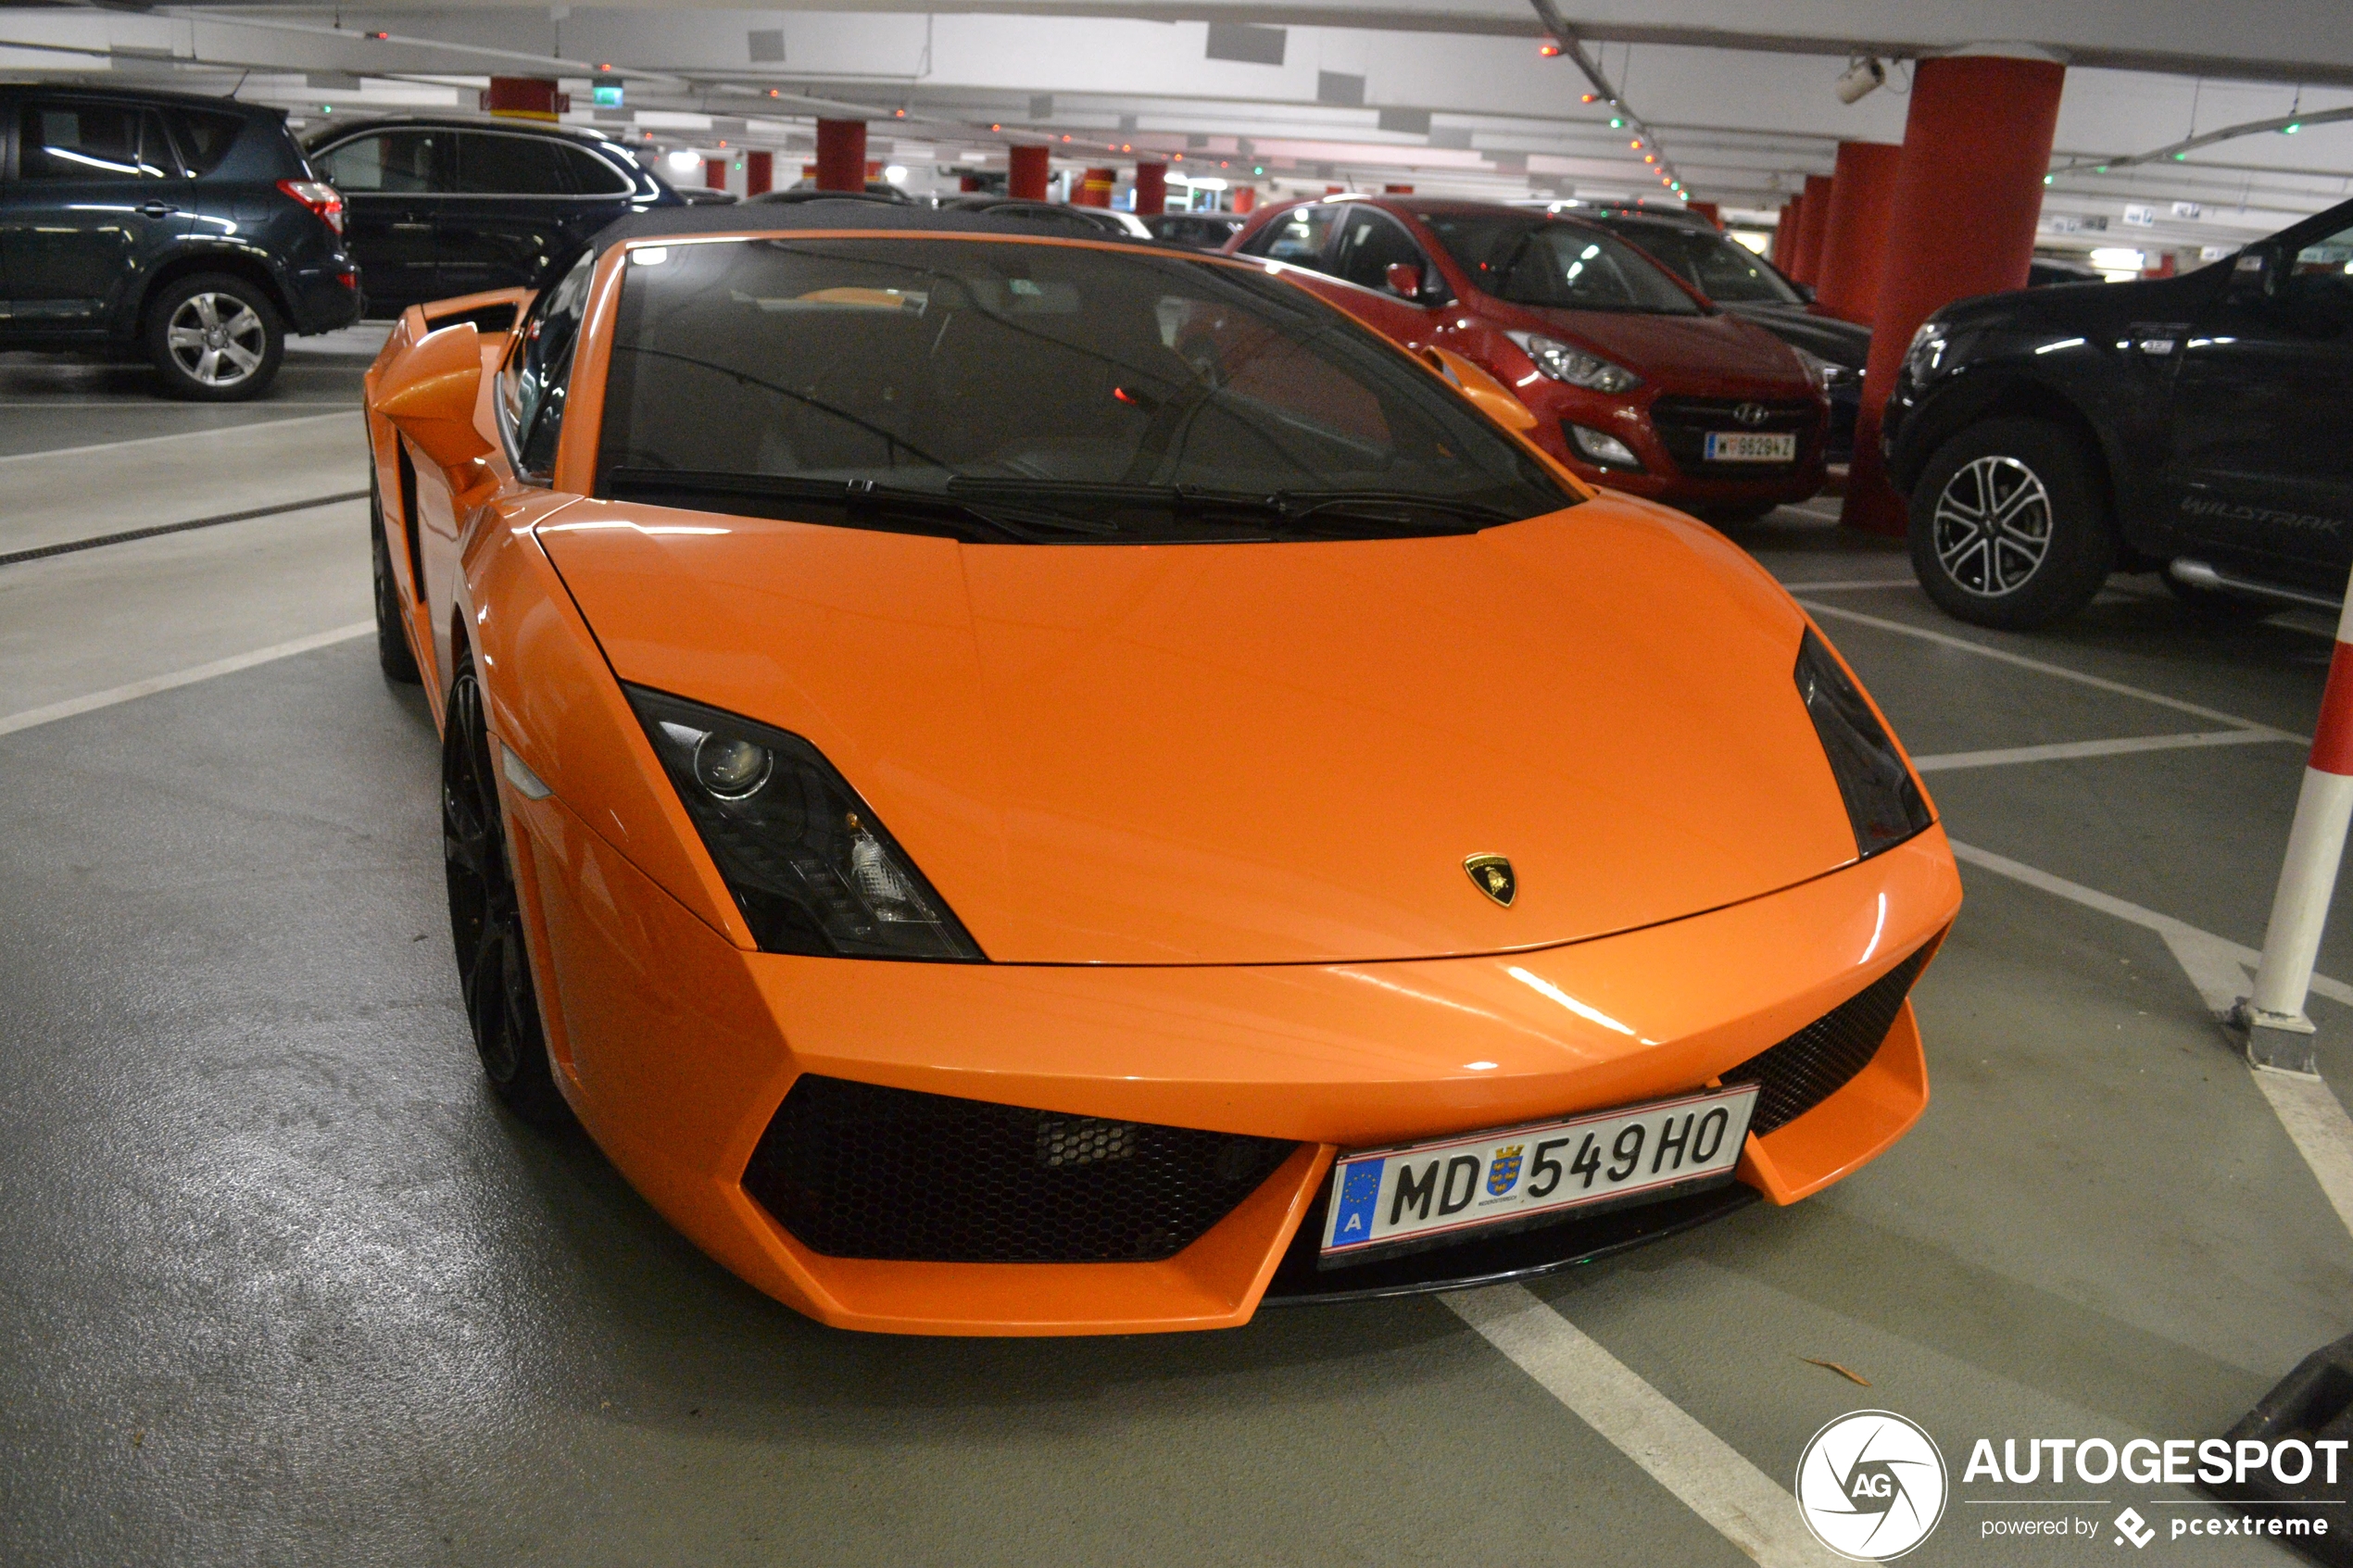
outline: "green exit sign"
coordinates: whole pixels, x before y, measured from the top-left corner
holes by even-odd
[[[622,84],[596,84],[593,89],[594,102],[598,107],[622,107],[623,101],[623,88]]]

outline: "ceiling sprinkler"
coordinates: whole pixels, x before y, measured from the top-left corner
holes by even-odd
[[[1887,68],[1879,58],[1867,56],[1855,59],[1835,82],[1835,93],[1843,104],[1853,105],[1885,83]]]

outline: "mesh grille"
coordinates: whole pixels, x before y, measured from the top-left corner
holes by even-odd
[[[948,1262],[1139,1262],[1173,1257],[1225,1217],[1290,1156],[1296,1145],[1277,1140],[1076,1116],[804,1074],[790,1092],[759,1144],[743,1179],[747,1191],[805,1246],[834,1257]]]
[[[1777,1129],[1814,1108],[1850,1082],[1876,1055],[1934,943],[1926,944],[1861,992],[1795,1034],[1724,1074],[1727,1083],[1755,1082],[1762,1085],[1749,1131],[1761,1135]]]
[[[1650,413],[1658,439],[1679,469],[1689,473],[1745,473],[1768,476],[1791,472],[1805,459],[1817,436],[1820,409],[1811,402],[1762,401],[1768,416],[1754,425],[1741,422],[1734,412],[1749,400],[1703,398],[1669,395],[1654,400]],[[1708,432],[1795,433],[1798,458],[1788,464],[1748,462],[1709,462],[1703,457]]]

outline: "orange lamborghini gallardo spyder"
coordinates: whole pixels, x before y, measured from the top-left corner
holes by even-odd
[[[1266,1305],[1359,1298],[1534,1273],[1698,1223],[1758,1198],[1786,1205],[1852,1173],[1905,1134],[1929,1094],[1908,994],[1958,908],[1955,863],[1915,773],[1840,658],[1786,595],[1737,548],[1678,512],[1585,487],[1521,437],[1526,410],[1466,361],[1411,357],[1272,264],[1039,234],[1019,220],[820,199],[776,208],[684,208],[624,220],[541,295],[477,295],[409,310],[368,377],[382,659],[389,675],[423,681],[441,729],[447,895],[465,1005],[491,1085],[525,1118],[572,1113],[658,1210],[742,1278],[828,1324],[916,1333],[1065,1334],[1235,1326]]]

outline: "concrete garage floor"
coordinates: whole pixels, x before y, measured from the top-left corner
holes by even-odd
[[[2279,739],[2021,761],[1965,754],[2311,722],[2330,646],[2309,623],[2196,631],[2147,579],[2123,580],[2073,627],[2031,638],[1959,628],[1925,603],[1897,551],[1788,509],[1741,535],[1817,611],[1921,758],[1951,834],[1974,849],[1962,920],[1918,993],[1936,1101],[1911,1138],[1831,1192],[1504,1294],[1270,1312],[1231,1334],[1076,1342],[912,1341],[824,1331],[736,1283],[667,1229],[578,1135],[542,1137],[500,1114],[480,1085],[454,985],[436,844],[434,736],[420,697],[379,680],[369,641],[364,503],[296,504],[365,486],[355,400],[361,353],[299,358],[268,405],[199,411],[151,401],[140,373],[0,358],[0,551],[283,503],[267,518],[0,567],[0,1547],[22,1562],[1742,1563],[1723,1507],[1674,1484],[1678,1453],[1740,1485],[1786,1486],[1807,1436],[1842,1411],[1882,1406],[1921,1422],[1944,1446],[1955,1499],[1918,1563],[2060,1562],[2084,1543],[1982,1540],[1984,1520],[2070,1512],[2107,1521],[2128,1500],[2157,1522],[2213,1512],[2185,1489],[1965,1486],[1960,1466],[1977,1436],[2199,1437],[2219,1434],[2300,1356],[2353,1327],[2353,1237],[2260,1086],[2223,1047],[2176,946],[2227,989],[2233,944],[2259,944],[2303,753]],[[2329,1079],[2353,1084],[2347,1010],[2316,999]],[[1759,1558],[1810,1562],[1783,1498]],[[2201,1562],[2285,1562],[2266,1542],[2197,1542]],[[2353,978],[2353,911],[2339,908],[2322,970]]]

